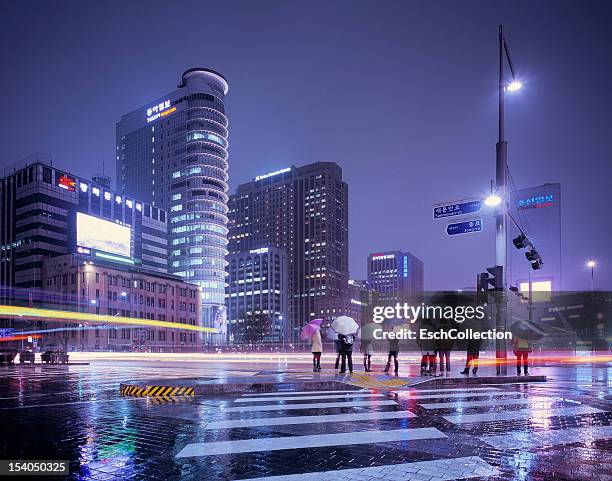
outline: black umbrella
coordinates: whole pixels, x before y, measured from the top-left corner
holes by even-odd
[[[515,322],[510,326],[510,330],[514,337],[515,336],[527,340],[539,340],[546,334],[535,322],[527,320],[520,320]]]

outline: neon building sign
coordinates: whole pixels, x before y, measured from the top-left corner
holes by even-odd
[[[553,194],[546,194],[544,195],[538,195],[523,199],[519,199],[516,204],[518,209],[540,208],[552,206],[554,202],[554,198]]]
[[[147,123],[149,123],[172,113],[176,111],[176,107],[171,107],[171,100],[166,100],[162,102],[147,109]]]
[[[371,261],[383,260],[390,259],[394,259],[396,255],[392,254],[377,254],[373,256],[372,257]]]
[[[292,169],[290,168],[285,168],[279,170],[261,175],[260,176],[256,176],[254,180],[257,181],[265,179],[274,176],[284,173],[288,172]]]

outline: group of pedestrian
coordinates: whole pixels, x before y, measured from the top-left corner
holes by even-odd
[[[438,358],[440,375],[451,372],[451,360],[450,356],[454,343],[453,339],[446,339],[434,340],[427,338],[419,340],[421,352],[421,376],[437,376]],[[336,353],[335,370],[341,374],[345,374],[348,366],[349,374],[353,374],[353,364],[352,353],[356,335],[350,334],[346,335],[338,334],[334,340]],[[471,372],[476,375],[479,367],[479,356],[481,348],[481,339],[469,338],[467,342],[466,364],[460,374],[466,375]],[[514,336],[513,343],[513,351],[517,359],[516,364],[517,375],[521,374],[521,367],[523,367],[524,375],[528,375],[528,354],[532,350],[527,340]],[[311,349],[313,357],[313,372],[321,372],[322,340],[320,330],[316,329],[311,337]],[[392,358],[395,376],[399,374],[399,339],[389,339],[388,357],[384,372],[389,374]],[[374,352],[372,340],[366,339],[361,339],[360,349],[363,355],[363,363],[365,372],[371,372],[371,357]],[[437,330],[443,330],[445,325],[437,326]],[[433,329],[432,325],[425,328]]]

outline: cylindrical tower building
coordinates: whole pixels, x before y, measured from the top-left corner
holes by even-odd
[[[176,200],[170,203],[171,240],[187,238],[183,248],[171,258],[170,273],[178,273],[202,286],[203,321],[205,325],[218,325],[222,321],[225,296],[225,286],[227,245],[228,157],[228,121],[225,115],[224,98],[228,91],[228,83],[222,75],[209,69],[193,68],[184,73],[179,88],[183,90],[186,104],[180,115],[183,117],[185,129],[185,161],[180,171],[181,186],[172,189],[172,195]]]
[[[119,191],[165,209],[168,213],[168,271],[200,286],[202,303],[202,321],[204,326],[225,329],[225,286],[227,245],[228,181],[228,122],[225,112],[224,100],[228,90],[228,83],[221,74],[206,68],[193,68],[184,72],[177,89],[143,107],[123,116],[117,124],[117,178]],[[223,340],[225,335],[205,339],[207,344]],[[181,318],[187,323],[194,318],[193,313],[186,312]]]

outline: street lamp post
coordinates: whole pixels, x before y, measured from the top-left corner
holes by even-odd
[[[594,269],[596,265],[596,262],[593,260],[589,260],[587,263],[587,267],[590,267],[591,269],[591,291],[594,291]]]
[[[505,290],[507,283],[507,263],[506,258],[507,228],[507,144],[504,133],[504,100],[506,89],[513,91],[520,89],[521,85],[516,79],[508,45],[505,38],[503,25],[499,25],[499,63],[498,106],[498,141],[496,145],[496,196],[502,200],[497,207],[496,220],[496,236],[495,240],[496,252],[496,265],[503,267],[503,289],[496,292],[496,330],[501,331],[506,331],[506,304],[507,300]],[[497,339],[496,344],[496,360],[497,374],[507,374],[507,351],[505,339]],[[504,57],[512,74],[513,81],[506,87]]]

